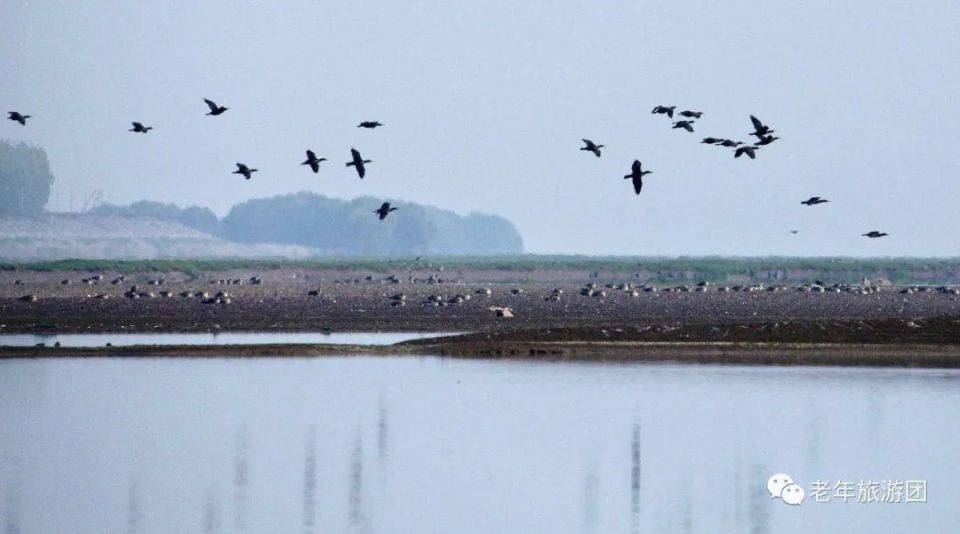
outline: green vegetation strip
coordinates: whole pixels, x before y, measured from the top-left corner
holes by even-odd
[[[612,275],[646,273],[649,279],[663,282],[700,280],[724,281],[733,276],[764,280],[820,278],[832,280],[858,281],[863,276],[887,278],[895,283],[929,282],[936,280],[955,280],[960,278],[960,258],[864,258],[716,257],[615,257],[540,255],[519,255],[515,256],[450,256],[438,257],[375,259],[353,257],[321,258],[301,260],[267,259],[171,259],[141,260],[95,260],[77,259],[54,261],[0,263],[0,271],[109,271],[125,273],[154,271],[196,273],[237,269],[250,270],[267,270],[280,268],[365,270],[373,272],[388,273],[401,269],[432,268],[514,271],[569,270]]]

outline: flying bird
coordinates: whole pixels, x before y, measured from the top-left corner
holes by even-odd
[[[815,205],[829,202],[829,200],[816,196],[808,198],[810,199],[801,202],[801,204],[808,205],[806,206],[811,206]]]
[[[769,145],[775,141],[775,140],[780,139],[779,137],[767,135],[768,136],[759,136],[759,140],[755,144],[759,146]]]
[[[643,176],[652,173],[652,171],[643,171],[641,162],[639,160],[635,160],[631,167],[631,173],[624,176],[624,179],[632,179],[635,194],[639,195],[642,189],[643,182],[642,181]]]
[[[798,232],[798,230],[794,229],[795,230],[790,230],[790,233],[793,234],[797,234]]]
[[[750,114],[750,118],[755,130],[754,132],[750,134],[761,138],[770,134],[775,131],[766,126],[756,117]]]
[[[144,126],[141,122],[131,122],[133,128],[129,130],[130,132],[141,133],[145,134],[149,131],[153,129],[153,127]]]
[[[328,160],[325,158],[318,158],[312,150],[306,150],[306,155],[307,159],[300,165],[309,165],[315,175],[319,170],[319,163]]]
[[[355,167],[360,178],[363,179],[365,175],[365,164],[373,162],[370,160],[366,160],[362,159],[361,154],[355,148],[351,148],[352,161],[346,163],[347,167],[351,166]]]
[[[683,121],[678,121],[673,123],[673,129],[682,128],[690,132],[694,132],[693,121],[681,120]]]
[[[883,237],[889,235],[887,233],[874,230],[867,233],[861,235],[870,238],[878,238]]]
[[[672,120],[676,106],[671,106],[667,107],[658,105],[650,112],[653,114],[664,114],[668,116]]]
[[[217,116],[222,114],[230,108],[222,106],[217,105],[214,101],[208,99],[204,99],[204,101],[207,105],[211,111],[206,115],[211,116]]]
[[[22,125],[26,125],[26,120],[32,116],[28,115],[24,115],[18,112],[14,111],[10,111],[9,114],[8,119],[19,123]]]
[[[240,162],[236,163],[237,168],[238,169],[231,174],[238,174],[244,176],[244,178],[248,180],[252,178],[252,173],[259,171],[255,168],[251,168],[244,164]]]
[[[603,148],[605,145],[600,144],[600,145],[595,144],[594,142],[588,139],[581,139],[585,144],[585,146],[579,149],[582,151],[589,151],[595,154],[596,157],[601,157],[601,153],[600,148]]]
[[[390,206],[392,205],[388,202],[383,202],[381,206],[377,210],[372,211],[379,216],[379,220],[384,220],[390,212],[397,210],[398,208]]]
[[[728,139],[724,139],[717,143],[719,145],[725,147],[732,148],[737,147],[744,144],[744,143],[740,141],[736,141],[736,142]]]
[[[703,144],[716,144],[720,143],[724,141],[725,140],[721,139],[710,137],[706,137],[700,142]]]
[[[364,128],[373,129],[380,126],[384,126],[384,124],[376,121],[363,121],[356,127],[360,128],[360,127]]]
[[[759,148],[756,146],[743,146],[736,149],[734,157],[738,159],[741,155],[745,154],[751,159],[755,159],[755,151]]]
[[[693,118],[697,119],[701,118],[703,112],[697,111],[693,111],[685,110],[680,113],[681,116],[689,118]]]

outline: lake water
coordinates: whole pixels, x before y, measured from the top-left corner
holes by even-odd
[[[387,345],[409,340],[436,337],[443,335],[453,335],[457,333],[407,332],[230,332],[209,333],[205,332],[173,333],[112,333],[49,334],[0,334],[0,347],[9,346],[31,347],[41,343],[51,347],[57,342],[66,347],[102,347],[109,343],[116,347],[139,345],[231,345],[248,344],[252,345],[273,344],[342,344]]]
[[[960,520],[960,374],[956,371],[888,369],[586,364],[474,361],[407,356],[300,359],[174,359],[12,360],[0,362],[0,519],[6,532],[253,533],[390,532],[461,533],[706,532],[800,533],[817,532],[955,532]],[[817,481],[926,481],[926,502],[816,502],[808,490]],[[765,482],[776,472],[788,473],[809,493],[800,507],[769,497]]]

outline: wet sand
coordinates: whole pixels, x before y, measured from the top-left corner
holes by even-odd
[[[960,296],[932,291],[904,294],[890,286],[867,294],[852,291],[819,293],[799,291],[791,285],[780,291],[718,291],[715,285],[704,291],[649,292],[603,287],[635,282],[631,280],[598,280],[576,272],[484,271],[439,272],[431,270],[384,273],[356,271],[277,269],[262,273],[224,272],[189,275],[182,273],[136,273],[117,284],[109,284],[118,273],[101,273],[104,279],[91,285],[80,282],[93,273],[69,272],[0,272],[0,333],[263,331],[466,331],[474,334],[448,341],[416,341],[389,348],[300,346],[108,349],[3,349],[7,356],[67,354],[78,355],[188,353],[195,355],[325,354],[330,352],[407,353],[494,357],[537,357],[558,359],[667,359],[788,363],[832,363],[841,353],[860,364],[953,366],[960,342]],[[511,307],[513,318],[499,317],[489,308]],[[580,294],[585,283],[596,283],[595,297]],[[181,292],[207,292],[207,298],[179,297]],[[142,297],[133,299],[123,296],[135,284]],[[391,296],[402,294],[404,306],[393,305]],[[38,297],[33,303],[19,300],[27,293]],[[250,284],[250,276],[262,277],[261,284]],[[215,297],[219,290],[228,293],[218,303]],[[147,283],[162,278],[160,285]]]

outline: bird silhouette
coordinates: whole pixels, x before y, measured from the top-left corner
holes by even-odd
[[[149,131],[153,129],[153,127],[144,126],[141,122],[131,122],[133,128],[129,130],[130,132],[141,133],[145,134]]]
[[[724,147],[732,148],[737,147],[744,144],[743,142],[739,141],[733,141],[728,139],[724,139],[717,143],[717,144]]]
[[[651,112],[653,114],[664,114],[668,116],[672,120],[676,106],[661,106],[657,105]]]
[[[725,140],[711,137],[706,137],[700,142],[703,144],[716,144],[720,143]]]
[[[384,220],[390,212],[397,210],[397,207],[391,207],[391,204],[388,202],[383,202],[381,206],[376,210],[372,212],[378,214],[380,220]]]
[[[217,105],[214,101],[208,99],[204,99],[204,101],[207,105],[211,111],[206,115],[211,116],[217,116],[222,114],[230,108],[222,106]]]
[[[750,114],[750,118],[755,130],[754,132],[750,134],[761,138],[770,134],[775,131],[766,126],[756,117]]]
[[[642,179],[644,175],[651,174],[653,171],[643,171],[641,162],[639,160],[635,160],[631,167],[631,173],[624,176],[624,179],[632,179],[635,194],[639,195],[642,189],[643,184]]]
[[[237,168],[238,169],[231,174],[238,174],[244,176],[245,179],[250,180],[253,172],[258,172],[258,169],[254,168],[251,168],[244,164],[240,162],[236,163]]]
[[[759,140],[755,143],[757,146],[761,146],[768,145],[772,143],[776,140],[781,138],[774,136],[767,135],[765,136],[759,136]]]
[[[600,148],[603,148],[605,145],[600,144],[600,145],[595,144],[594,142],[588,139],[581,139],[586,145],[579,150],[585,151],[589,151],[593,153],[597,158],[601,157],[601,153]]]
[[[798,232],[798,230],[794,229],[795,230],[790,230],[790,233],[793,234],[797,234]]]
[[[10,111],[9,114],[8,119],[19,123],[22,125],[26,125],[26,120],[32,116],[28,115],[24,115],[18,112],[14,111]]]
[[[829,202],[829,200],[816,196],[808,198],[810,199],[801,202],[801,204],[808,205],[806,206],[811,206],[815,205]]]
[[[360,128],[360,127],[364,128],[373,129],[380,126],[384,126],[384,124],[376,121],[363,121],[356,127]]]
[[[314,152],[310,149],[306,150],[306,155],[307,159],[300,165],[309,165],[315,175],[319,170],[319,163],[328,160],[325,158],[317,158]]]
[[[678,121],[673,123],[673,129],[683,128],[689,132],[694,132],[693,121],[681,120],[683,121]]]
[[[755,151],[759,148],[756,146],[743,146],[736,149],[734,157],[738,159],[741,155],[745,154],[751,159],[755,159]]]
[[[882,232],[880,232],[875,230],[861,235],[870,238],[878,238],[883,237],[889,235],[888,233]]]
[[[365,164],[373,162],[370,160],[366,160],[362,159],[361,154],[355,148],[351,148],[352,161],[346,163],[347,167],[351,166],[355,167],[360,178],[363,179],[365,175]]]
[[[701,118],[703,112],[685,110],[680,113],[681,116],[689,118],[693,118],[697,119]]]

